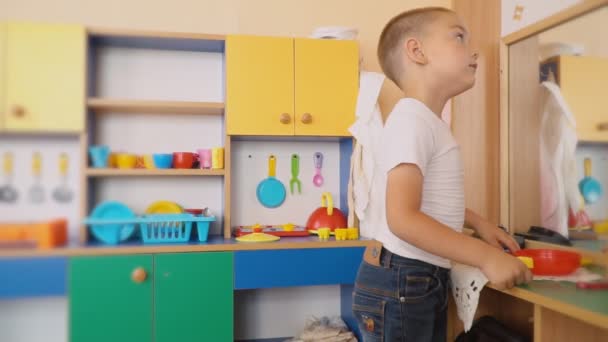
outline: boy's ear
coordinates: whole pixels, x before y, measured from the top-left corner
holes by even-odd
[[[405,39],[405,46],[406,54],[411,61],[417,64],[424,65],[428,63],[428,60],[424,53],[421,42],[417,39],[413,37]]]

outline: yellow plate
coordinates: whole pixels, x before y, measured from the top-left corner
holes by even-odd
[[[175,202],[167,201],[158,201],[153,203],[146,209],[145,214],[178,214],[183,213],[183,208]]]
[[[263,233],[252,233],[250,234],[244,235],[236,238],[237,241],[242,242],[269,242],[276,241],[280,239],[280,237],[269,234]]]

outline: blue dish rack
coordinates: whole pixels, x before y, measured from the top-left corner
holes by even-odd
[[[216,220],[214,216],[196,216],[192,214],[185,213],[183,214],[155,214],[126,219],[100,219],[88,218],[84,220],[85,225],[107,225],[113,227],[120,227],[117,229],[108,229],[107,234],[111,237],[119,237],[123,225],[135,224],[140,230],[141,239],[144,244],[161,243],[182,243],[190,241],[193,224],[196,224],[199,242],[206,242],[208,237],[210,223]],[[106,239],[110,241],[118,241],[118,239]]]

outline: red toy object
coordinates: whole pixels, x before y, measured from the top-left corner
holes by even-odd
[[[574,252],[551,249],[524,249],[514,253],[515,256],[519,256],[528,257],[533,259],[534,266],[531,270],[534,275],[544,275],[559,276],[571,274],[581,266],[581,255]]]
[[[316,209],[309,217],[306,226],[307,230],[316,230],[320,228],[328,228],[332,231],[337,228],[347,228],[347,219],[340,209],[334,208],[331,194],[327,192],[322,194],[322,206]]]

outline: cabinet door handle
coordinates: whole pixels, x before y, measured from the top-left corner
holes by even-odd
[[[287,113],[282,113],[280,116],[280,122],[283,124],[289,124],[291,121],[291,116]]]
[[[136,283],[141,283],[145,281],[147,277],[147,274],[144,268],[142,267],[137,267],[132,271],[131,276],[132,281]]]
[[[14,107],[13,105],[12,112],[13,116],[20,118],[24,117],[26,113],[26,111],[24,107],[20,105],[15,105]]]
[[[304,113],[301,118],[301,122],[304,124],[308,124],[312,123],[313,119],[312,115],[309,113]]]
[[[597,129],[600,131],[608,131],[608,122],[602,122],[597,125]]]

